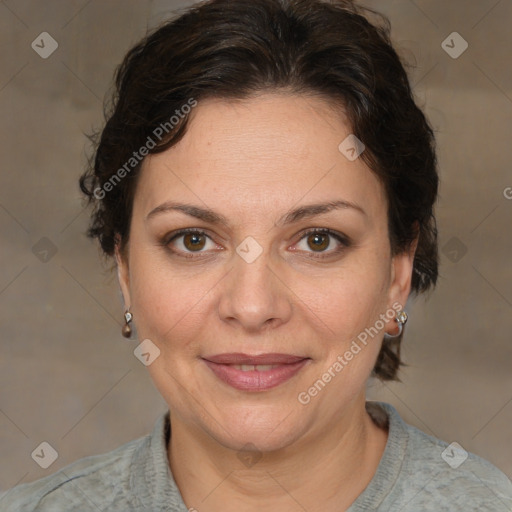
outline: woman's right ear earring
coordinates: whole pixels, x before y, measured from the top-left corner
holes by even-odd
[[[125,324],[122,328],[122,335],[126,338],[130,338],[132,334],[131,322],[133,318],[133,316],[129,309],[125,311],[124,316],[125,320]]]

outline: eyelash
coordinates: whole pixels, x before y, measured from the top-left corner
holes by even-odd
[[[320,252],[318,253],[312,252],[310,257],[317,259],[325,259],[334,255],[342,252],[351,245],[351,241],[345,236],[335,231],[325,228],[313,228],[301,234],[300,241],[312,234],[318,233],[331,236],[342,245],[336,249],[326,252]],[[189,229],[182,229],[163,238],[160,245],[169,250],[174,254],[188,259],[201,257],[202,252],[195,253],[191,252],[185,253],[171,249],[169,245],[174,241],[180,237],[189,234],[195,234],[205,236],[211,240],[211,237],[205,232],[201,230],[187,228]]]

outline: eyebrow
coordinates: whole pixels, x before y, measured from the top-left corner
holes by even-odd
[[[352,209],[366,216],[368,215],[363,208],[356,204],[345,200],[337,200],[324,203],[320,203],[301,206],[287,213],[281,217],[276,225],[282,226],[294,223],[304,219],[342,209]],[[229,226],[229,222],[226,217],[207,208],[203,208],[188,204],[170,201],[166,201],[149,212],[146,217],[146,221],[159,215],[170,212],[177,211],[206,222],[213,224],[220,224],[225,226]]]

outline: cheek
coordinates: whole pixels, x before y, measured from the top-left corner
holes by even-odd
[[[319,333],[318,340],[322,348],[317,353],[319,361],[316,377],[324,382],[332,382],[329,386],[330,392],[323,394],[323,399],[336,404],[343,397],[356,396],[363,387],[373,368],[380,349],[385,325],[380,317],[387,312],[386,289],[386,275],[369,269],[365,272],[354,271],[337,278],[331,278],[328,283],[329,289],[324,294],[305,299],[316,303],[317,316],[321,318],[324,325],[323,335]],[[315,386],[313,379],[309,385]]]
[[[304,311],[310,311],[309,316],[318,318],[317,322],[321,331],[337,344],[349,342],[365,329],[373,325],[380,315],[386,312],[387,307],[387,292],[389,284],[389,274],[385,265],[376,261],[363,262],[361,258],[355,258],[350,263],[324,277],[315,280],[296,278],[293,287],[304,306]]]
[[[204,322],[204,308],[207,301],[207,291],[213,287],[215,283],[210,284],[210,279],[203,274],[199,274],[195,277],[189,273],[177,275],[170,270],[169,266],[148,254],[143,252],[133,255],[131,261],[132,269],[131,274],[132,308],[140,339],[149,338],[161,347],[167,339],[173,340],[173,345],[186,342],[183,338],[184,334],[191,338]]]

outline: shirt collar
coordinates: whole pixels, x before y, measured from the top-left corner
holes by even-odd
[[[171,433],[169,415],[169,410],[158,418],[151,434],[145,437],[143,442],[137,448],[132,456],[131,467],[130,486],[134,503],[143,510],[153,510],[173,512],[188,512],[170,469],[167,454],[167,448]]]
[[[346,512],[365,512],[369,510],[377,510],[385,498],[391,493],[392,489],[399,477],[406,454],[409,437],[407,426],[393,406],[386,403],[374,401],[367,401],[365,407],[377,425],[382,423],[385,419],[384,415],[387,416],[388,432],[388,437],[384,452],[373,478],[365,489],[358,497]]]

